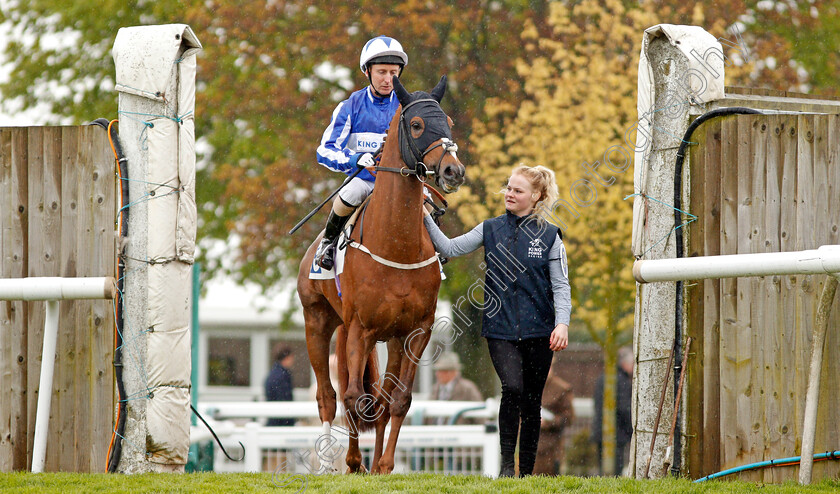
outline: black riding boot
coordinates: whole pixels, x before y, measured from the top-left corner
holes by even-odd
[[[499,477],[513,477],[515,474],[515,460],[514,453],[502,453],[501,462],[501,467]]]
[[[335,251],[334,244],[341,230],[351,215],[343,216],[339,216],[332,210],[327,222],[323,239],[319,245],[315,255],[315,261],[322,269],[329,270],[333,269],[335,260]]]

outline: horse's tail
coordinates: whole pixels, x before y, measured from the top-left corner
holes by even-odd
[[[347,330],[344,325],[339,325],[337,332],[336,350],[339,384],[339,393],[340,401],[343,403],[345,393],[349,385],[349,372],[346,354]],[[378,359],[375,345],[367,359],[363,376],[363,387],[364,393],[371,395],[378,399],[379,395],[378,381],[379,381]],[[373,429],[376,423],[376,420],[367,420],[363,417],[358,416],[354,413],[354,418],[358,419],[357,427],[359,432],[365,432]]]

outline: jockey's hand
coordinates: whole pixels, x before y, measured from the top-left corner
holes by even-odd
[[[375,164],[372,153],[362,153],[356,160],[356,166],[359,168],[368,168],[374,166]]]

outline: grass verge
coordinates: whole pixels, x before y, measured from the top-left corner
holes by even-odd
[[[419,474],[380,476],[362,475],[290,475],[274,477],[270,474],[218,474],[214,473],[125,475],[58,473],[35,474],[22,472],[0,473],[0,492],[31,493],[53,493],[98,492],[165,493],[248,492],[322,493],[410,492],[423,493],[500,492],[521,493],[546,492],[605,493],[752,493],[759,489],[764,493],[835,493],[840,491],[840,479],[824,480],[817,484],[805,487],[792,482],[779,485],[750,483],[735,481],[717,481],[694,483],[687,479],[637,480],[621,478],[537,477],[495,480],[476,476],[452,476]]]

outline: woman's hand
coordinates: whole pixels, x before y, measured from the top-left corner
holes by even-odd
[[[560,323],[555,327],[550,336],[550,349],[553,351],[558,351],[562,350],[566,348],[568,344],[568,324]]]

